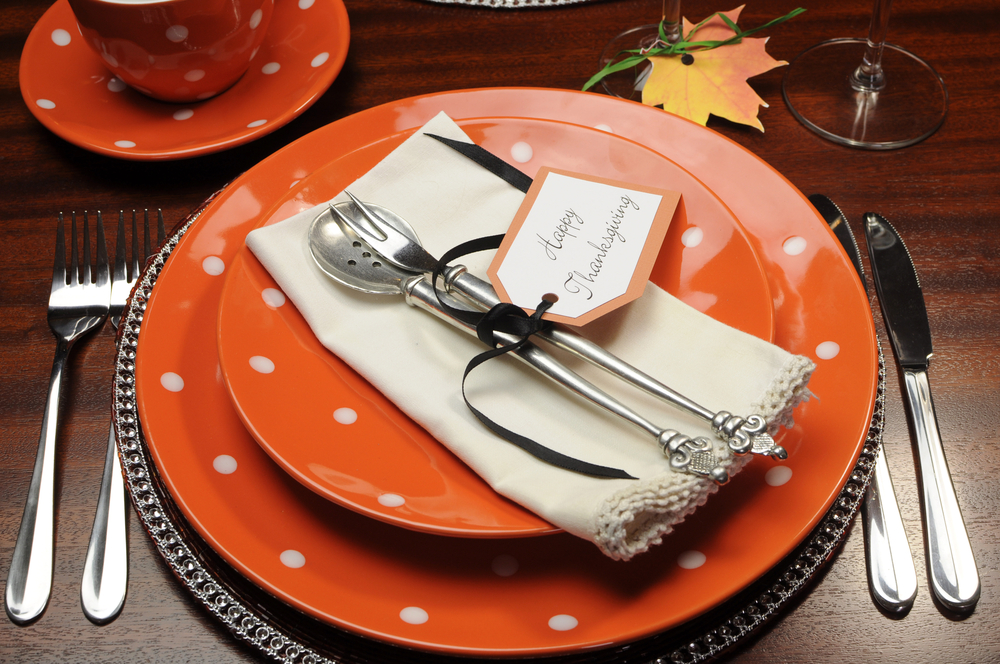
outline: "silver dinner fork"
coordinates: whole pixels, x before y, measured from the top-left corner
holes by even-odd
[[[67,274],[64,220],[60,212],[57,230],[55,261],[47,315],[49,325],[58,340],[42,422],[42,431],[31,481],[6,585],[5,608],[10,619],[17,624],[27,624],[38,618],[46,607],[51,593],[53,566],[54,512],[54,484],[60,395],[68,357],[77,340],[87,333],[100,327],[108,314],[111,291],[108,258],[101,214],[97,212],[96,233],[96,262],[92,269],[90,233],[87,212],[83,217],[83,277],[79,276],[79,267],[76,216],[74,211],[72,217],[70,270]]]
[[[113,421],[110,430],[98,504],[86,558],[81,588],[81,603],[85,615],[95,624],[104,624],[115,619],[122,609],[125,599],[128,580],[127,506],[120,460],[117,453],[115,431]],[[138,278],[141,267],[152,252],[150,237],[149,210],[144,211],[143,251],[140,256],[136,213],[133,209],[131,229],[131,261],[127,255],[124,211],[119,213],[110,307],[110,320],[117,331],[128,298]],[[166,239],[162,211],[158,211],[157,232],[157,247]]]

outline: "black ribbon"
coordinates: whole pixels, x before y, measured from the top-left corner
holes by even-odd
[[[567,470],[601,479],[637,479],[622,470],[594,464],[565,455],[500,425],[473,406],[466,395],[465,386],[467,377],[474,369],[487,361],[523,347],[532,336],[552,324],[540,318],[553,302],[542,300],[531,315],[515,305],[508,303],[500,303],[484,313],[455,308],[441,299],[437,287],[438,279],[449,264],[459,257],[472,253],[499,248],[505,235],[499,234],[470,240],[454,247],[441,256],[432,274],[432,282],[441,307],[457,318],[476,327],[477,337],[491,349],[476,356],[467,364],[462,381],[462,395],[469,410],[491,431],[542,461]],[[530,177],[478,145],[450,139],[432,134],[426,134],[461,153],[523,192],[527,192],[533,182]],[[519,338],[515,343],[499,346],[495,336],[497,332],[513,335]]]
[[[477,144],[460,141],[428,133],[424,134],[440,141],[501,178],[522,192],[527,193],[533,181],[532,178]]]

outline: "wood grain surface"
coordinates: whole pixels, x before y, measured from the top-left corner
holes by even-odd
[[[867,589],[862,531],[859,523],[821,574],[764,629],[722,656],[731,662],[1000,662],[1000,537],[1000,351],[1000,75],[1000,6],[993,0],[902,0],[893,7],[889,39],[920,54],[937,68],[949,87],[950,107],[944,126],[926,141],[901,151],[867,152],[836,146],[810,133],[793,118],[781,99],[781,68],[751,79],[752,86],[771,106],[759,112],[766,132],[712,118],[708,126],[755,152],[806,194],[824,193],[840,204],[860,238],[861,213],[876,210],[892,221],[907,241],[924,289],[936,349],[930,375],[946,452],[982,577],[982,599],[971,616],[952,616],[933,602],[928,589],[915,462],[894,364],[888,374],[885,446],[918,571],[919,592],[914,608],[902,618],[891,618],[876,609]],[[401,0],[346,0],[352,30],[347,64],[328,92],[299,118],[258,141],[221,153],[178,162],[134,163],[92,154],[51,134],[29,113],[18,88],[18,62],[26,37],[49,5],[45,0],[5,0],[0,7],[0,519],[0,578],[6,579],[35,455],[55,341],[45,320],[57,212],[83,209],[162,208],[169,223],[178,222],[221,186],[282,146],[332,121],[385,102],[435,91],[494,86],[531,86],[577,89],[594,73],[601,48],[619,31],[660,18],[657,0],[621,0],[539,9],[502,10]],[[26,628],[0,619],[0,662],[251,662],[259,657],[239,644],[177,584],[134,515],[131,521],[131,584],[122,617],[103,628],[90,624],[80,610],[79,585],[99,485],[110,411],[113,335],[109,325],[76,348],[64,397],[57,475],[58,510],[54,589],[44,617]],[[807,13],[771,32],[768,53],[785,61],[819,40],[866,36],[871,0],[806,3]],[[798,0],[753,0],[744,10],[740,25],[755,26],[799,6]],[[686,0],[683,14],[695,19],[732,7]]]

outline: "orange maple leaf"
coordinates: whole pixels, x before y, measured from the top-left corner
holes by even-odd
[[[769,107],[747,83],[745,79],[761,74],[788,62],[775,60],[764,51],[767,38],[744,37],[741,42],[709,50],[692,52],[693,62],[685,66],[680,55],[649,57],[652,68],[642,90],[642,103],[653,106],[661,104],[665,110],[706,126],[709,114],[756,127],[763,132],[764,128],[757,116],[759,106]],[[718,16],[714,16],[693,34],[689,34],[695,25],[684,19],[682,29],[686,41],[726,40],[736,33]],[[722,12],[735,23],[744,5],[728,12]]]

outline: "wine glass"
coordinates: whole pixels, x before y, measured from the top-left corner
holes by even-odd
[[[886,43],[891,0],[875,0],[868,39],[835,39],[814,45],[797,56],[786,69],[782,89],[784,98],[793,115],[808,128],[827,139],[851,147],[876,150],[896,149],[915,144],[933,134],[941,125],[946,115],[948,98],[947,90],[941,78],[929,64],[909,51]]]
[[[602,69],[609,64],[615,62],[624,51],[638,49],[650,49],[662,44],[659,32],[660,24],[648,24],[627,30],[614,37],[605,47],[600,57],[599,66]],[[602,79],[601,83],[607,93],[626,99],[641,99],[641,92],[653,65],[647,60],[640,63],[634,67],[611,74]],[[675,43],[680,40],[682,27],[680,14],[681,0],[663,0],[662,13],[662,20],[667,43]]]

